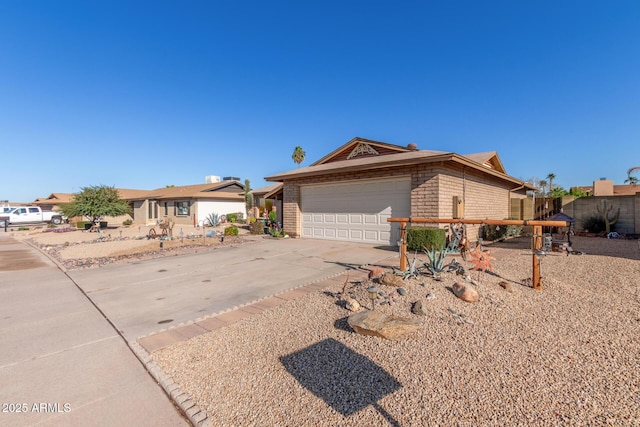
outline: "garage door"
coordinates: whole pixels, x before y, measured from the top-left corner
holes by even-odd
[[[356,181],[347,183],[301,187],[302,237],[323,239],[352,241],[390,245],[395,245],[399,237],[399,224],[386,222],[388,217],[410,217],[410,200],[411,182],[409,177],[401,179]]]

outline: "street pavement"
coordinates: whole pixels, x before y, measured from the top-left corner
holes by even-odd
[[[0,389],[0,426],[44,425],[49,426],[177,426],[190,424],[130,349],[138,338],[240,306],[339,274],[345,270],[392,257],[394,252],[364,244],[298,239],[258,239],[246,244],[197,254],[174,256],[126,264],[114,264],[92,269],[63,272],[37,250],[0,233]]]
[[[190,424],[149,374],[118,333],[66,275],[49,260],[34,249],[5,235],[0,237],[0,403],[0,426],[186,426]]]

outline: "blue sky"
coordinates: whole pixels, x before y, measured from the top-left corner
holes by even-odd
[[[296,168],[290,156],[298,144],[307,152],[304,167],[356,136],[398,144],[417,143],[419,148],[468,153],[496,150],[510,175],[525,180],[554,173],[560,186],[588,185],[602,176],[622,185],[629,167],[640,165],[640,4],[636,1],[597,2],[583,1],[437,1],[245,1],[241,2],[193,1],[6,1],[0,2],[0,162],[4,177],[0,183],[0,200],[31,201],[54,192],[78,192],[82,187],[97,185],[144,189],[203,183],[206,175],[249,177],[253,188],[265,185],[263,177]]]

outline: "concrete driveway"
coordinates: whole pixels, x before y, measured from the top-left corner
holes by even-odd
[[[206,253],[170,257],[129,264],[113,264],[97,269],[72,271],[68,273],[123,334],[130,341],[170,327],[229,309],[300,286],[341,273],[348,269],[396,256],[397,252],[365,244],[303,239],[258,239],[250,243],[235,247],[222,248]]]

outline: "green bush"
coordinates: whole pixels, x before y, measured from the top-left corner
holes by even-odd
[[[603,217],[597,215],[593,215],[582,220],[582,227],[586,232],[595,233],[600,233],[606,231],[606,224]]]
[[[76,224],[76,228],[83,230],[85,229],[85,224],[89,224],[91,222],[87,221],[78,221]]]
[[[264,234],[264,225],[262,221],[255,221],[250,223],[250,234],[256,235],[263,234]]]
[[[268,215],[269,221],[272,223],[276,223],[277,221],[277,212],[273,210],[268,213]]]
[[[407,250],[411,252],[435,249],[440,250],[445,247],[446,238],[446,234],[444,229],[428,227],[409,227],[407,230]]]
[[[237,226],[229,226],[224,229],[224,235],[227,236],[237,236],[239,231]]]
[[[227,222],[232,222],[230,223],[236,222],[237,218],[237,214],[235,213],[228,213],[227,215],[226,213],[226,218]]]
[[[123,225],[125,226],[129,226],[133,223],[132,219],[125,219],[127,220],[123,221]]]

